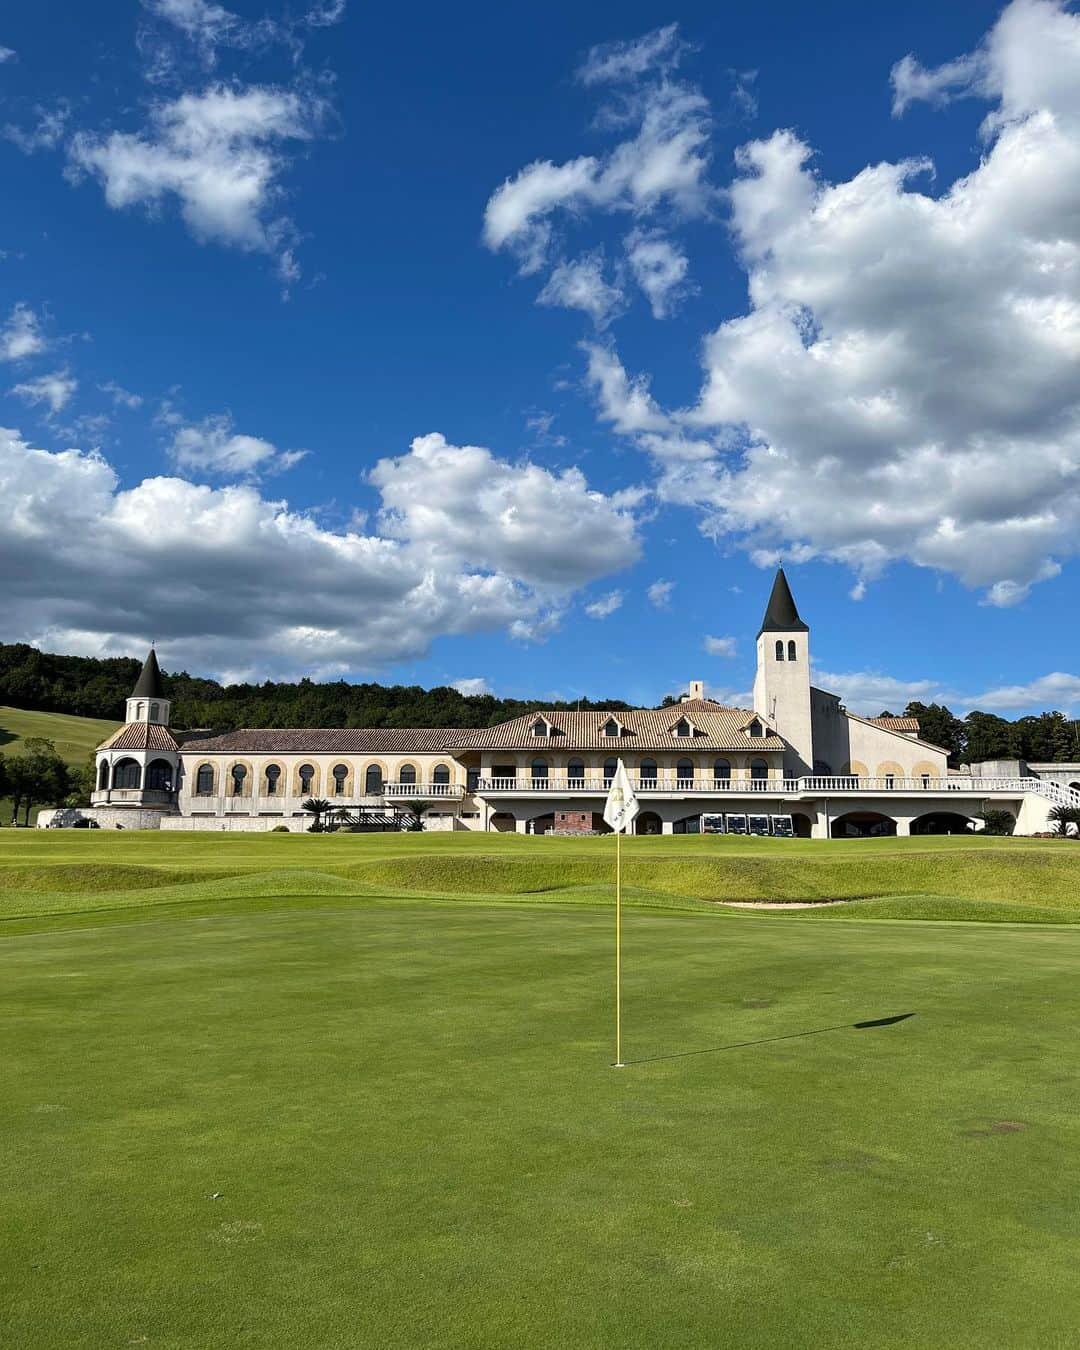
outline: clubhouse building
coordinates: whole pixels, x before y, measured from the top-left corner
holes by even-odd
[[[1026,765],[1015,761],[950,771],[945,750],[923,739],[915,718],[865,718],[849,712],[837,696],[811,685],[809,635],[782,569],[777,572],[757,639],[757,667],[750,710],[724,706],[707,698],[699,680],[675,706],[613,713],[544,710],[487,728],[245,729],[225,733],[173,731],[156,655],[152,649],[127,704],[125,724],[98,748],[91,816],[103,827],[265,831],[279,826],[302,831],[313,823],[302,804],[311,797],[328,800],[336,819],[355,828],[402,827],[420,820],[425,829],[577,833],[603,832],[602,806],[619,758],[625,762],[640,800],[638,833],[677,833],[719,830],[825,838],[920,833],[956,833],[979,827],[984,808],[1003,808],[1015,817],[1017,834],[1047,829],[1047,812],[1058,802],[1080,805],[1080,765]]]

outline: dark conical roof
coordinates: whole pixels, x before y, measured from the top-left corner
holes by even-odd
[[[163,699],[165,695],[160,671],[155,650],[151,647],[130,697],[139,697]]]
[[[801,619],[784,572],[781,566],[777,571],[768,603],[759,633],[768,632],[809,632],[809,627]]]

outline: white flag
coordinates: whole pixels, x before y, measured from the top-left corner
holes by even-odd
[[[610,787],[603,814],[603,818],[615,833],[628,831],[639,811],[639,803],[634,793],[630,778],[620,758]]]

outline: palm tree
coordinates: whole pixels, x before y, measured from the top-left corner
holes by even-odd
[[[302,810],[310,814],[314,817],[313,825],[309,828],[309,832],[323,832],[322,818],[331,808],[330,802],[325,799],[317,798],[306,798],[302,804]]]
[[[1048,814],[1049,821],[1053,823],[1059,836],[1064,837],[1068,836],[1068,826],[1077,820],[1077,812],[1076,808],[1063,804],[1053,806]]]

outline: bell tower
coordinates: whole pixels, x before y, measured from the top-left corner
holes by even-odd
[[[781,566],[777,571],[762,624],[757,637],[757,665],[753,693],[754,710],[774,726],[786,743],[784,770],[786,778],[812,774],[814,765],[809,662],[809,627],[800,617],[784,571]]]
[[[154,647],[151,646],[137,681],[126,703],[126,724],[141,723],[168,726],[171,702],[165,698],[162,678]]]

